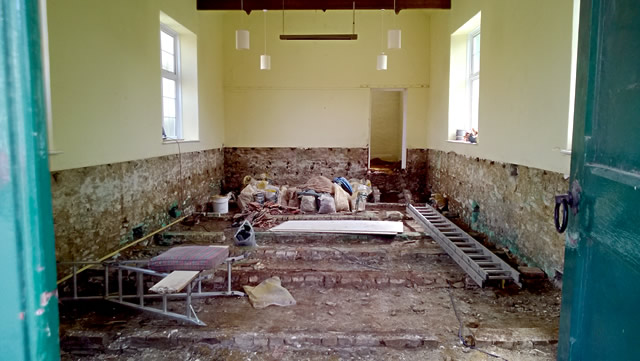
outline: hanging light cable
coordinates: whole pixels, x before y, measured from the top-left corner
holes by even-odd
[[[402,30],[398,29],[397,22],[398,11],[396,7],[396,0],[394,0],[394,29],[388,30],[387,45],[387,49],[401,49],[401,31]]]
[[[249,30],[244,29],[236,30],[236,50],[248,50],[250,47],[250,35]],[[244,26],[244,14],[241,14],[241,26]],[[243,0],[241,0],[241,9],[243,13],[244,11]]]
[[[266,19],[267,13],[267,9],[263,9],[264,23],[264,54],[260,56],[260,69],[263,70],[270,70],[271,66],[271,60],[269,55],[267,55],[267,17]]]
[[[381,33],[380,31],[381,37],[381,52],[377,57],[377,70],[387,70],[387,55],[383,52],[384,46],[384,9],[381,9]]]

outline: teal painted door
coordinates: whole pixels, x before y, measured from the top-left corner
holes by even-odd
[[[43,97],[38,0],[0,0],[0,291],[0,360],[56,360],[60,358],[58,343],[58,310],[56,284],[56,271],[49,171],[48,167],[47,134]]]
[[[581,5],[575,116],[572,153],[571,182],[581,185],[579,212],[570,220],[566,238],[564,282],[558,355],[558,360],[640,360],[638,345],[638,328],[640,324],[640,45],[640,0],[582,0]]]

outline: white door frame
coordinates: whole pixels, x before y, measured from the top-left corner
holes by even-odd
[[[408,94],[408,88],[371,88],[370,97],[369,133],[368,160],[368,167],[370,167],[371,155],[372,116],[373,110],[373,106],[372,95],[373,91],[393,91],[402,93],[402,138],[401,161],[401,169],[406,169],[407,155],[406,157],[407,151],[406,150],[407,146],[406,141],[407,114]]]

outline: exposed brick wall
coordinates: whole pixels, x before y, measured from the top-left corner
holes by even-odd
[[[304,183],[310,177],[316,175],[322,175],[330,179],[334,177],[341,176],[348,178],[366,178],[368,159],[368,148],[224,148],[225,190],[237,191],[241,190],[243,178],[247,175],[256,176],[266,172],[276,185],[298,185]]]
[[[182,154],[182,180],[180,180],[180,155],[174,155],[51,172],[51,176],[56,247],[56,256],[58,260],[93,260],[105,255],[134,239],[133,228],[142,224],[146,234],[171,221],[168,211],[172,204],[177,204],[182,197],[188,205],[205,203],[212,194],[219,194],[223,171],[223,154],[220,148]]]
[[[395,171],[391,174],[380,172],[370,172],[368,177],[374,186],[378,187],[382,193],[401,193],[406,189],[411,191],[414,201],[426,201],[427,189],[425,180],[427,169],[427,149],[407,149],[407,158],[406,169]]]
[[[556,232],[553,224],[554,196],[568,190],[568,182],[562,174],[514,164],[503,163],[477,158],[471,158],[451,152],[447,153],[429,149],[428,154],[428,169],[426,175],[427,182],[432,192],[445,193],[449,198],[450,209],[460,214],[474,229],[487,234],[492,241],[505,246],[528,263],[543,268],[548,275],[553,276],[556,269],[563,270],[564,248],[564,238]],[[480,210],[474,214],[473,207],[476,203]]]

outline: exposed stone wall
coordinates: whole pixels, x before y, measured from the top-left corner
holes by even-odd
[[[219,194],[223,173],[223,153],[221,149],[208,150],[139,160],[51,172],[51,176],[56,247],[56,256],[58,260],[90,260],[99,258],[131,241],[135,238],[133,229],[142,225],[143,234],[147,234],[168,223],[172,220],[168,210],[179,203],[182,198],[187,206],[204,203],[213,194]]]
[[[368,176],[374,186],[378,187],[383,194],[388,193],[401,193],[406,189],[411,191],[414,201],[426,201],[427,190],[426,189],[425,179],[427,168],[427,149],[407,149],[407,158],[406,169],[394,171],[393,173],[379,172],[370,172]]]
[[[276,185],[298,185],[305,182],[310,176],[321,175],[331,179],[338,176],[360,178],[366,177],[368,158],[368,148],[282,148],[224,148],[225,190],[237,191],[241,190],[243,178],[247,175],[256,176],[265,172]]]
[[[432,192],[445,193],[449,198],[449,206],[452,211],[459,213],[472,228],[487,234],[492,241],[505,246],[528,263],[544,269],[548,276],[554,277],[555,269],[563,270],[564,248],[564,238],[556,232],[553,223],[554,195],[566,192],[568,185],[562,174],[513,164],[508,164],[477,158],[471,158],[451,152],[447,153],[436,150],[428,150],[428,159],[427,183]],[[476,204],[479,208],[477,212],[473,211]]]

